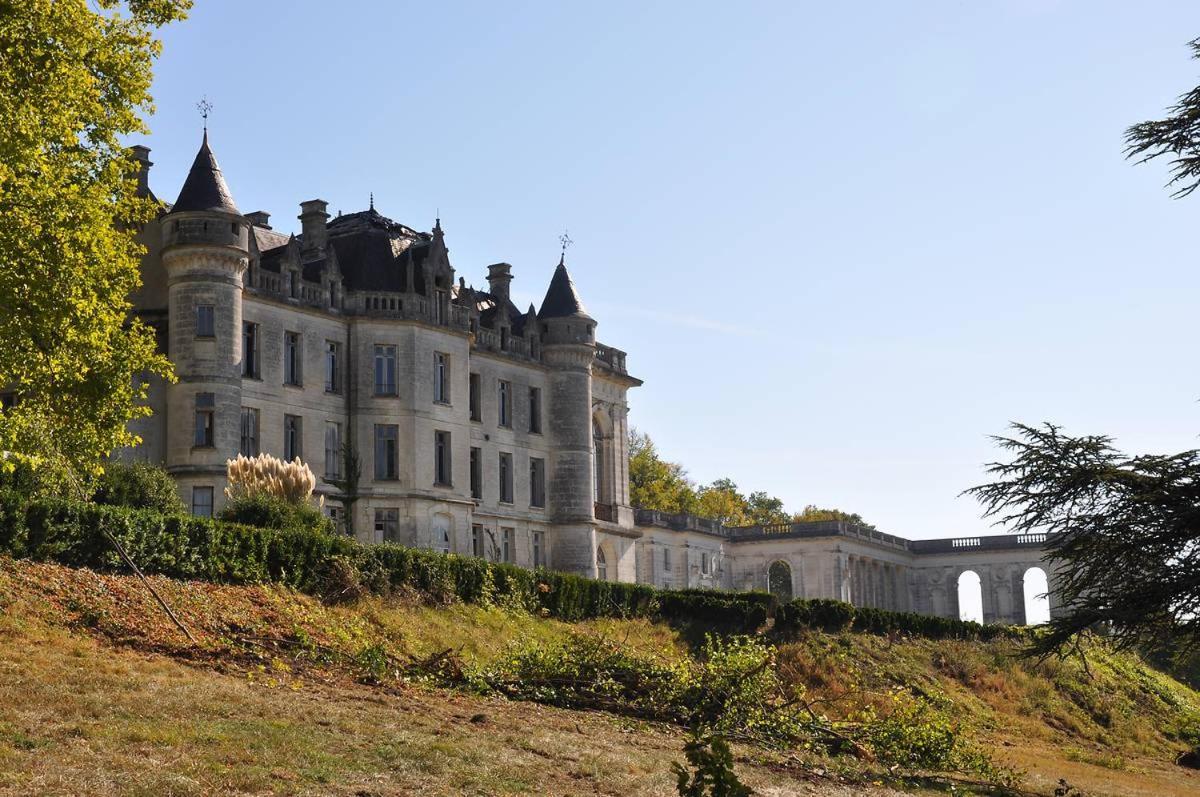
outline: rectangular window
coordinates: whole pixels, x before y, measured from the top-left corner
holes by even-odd
[[[499,455],[499,486],[500,490],[499,497],[500,502],[505,503],[513,503],[513,488],[512,453],[501,452]]]
[[[213,305],[196,305],[196,337],[209,338],[215,337],[215,309]]]
[[[545,566],[544,532],[540,531],[532,531],[532,547],[533,567],[537,568]]]
[[[502,558],[504,562],[511,563],[515,563],[515,528],[502,528]]]
[[[435,431],[435,484],[449,487],[452,483],[451,474],[451,436],[449,431]]]
[[[213,393],[197,393],[195,397],[195,414],[194,447],[212,447],[214,443],[214,431],[215,397]]]
[[[470,419],[473,421],[481,421],[482,417],[481,408],[480,375],[477,373],[469,373],[469,403]]]
[[[329,421],[326,423],[325,438],[325,473],[326,479],[341,479],[341,423]]]
[[[471,497],[477,499],[482,499],[483,495],[482,484],[482,464],[481,449],[473,446],[470,450],[470,483]]]
[[[511,426],[511,383],[501,380],[498,384],[498,425],[506,428]]]
[[[285,332],[284,343],[284,384],[297,386],[301,384],[301,357],[300,334],[295,332]]]
[[[242,407],[241,412],[239,453],[248,457],[258,456],[260,450],[259,445],[259,410],[255,408]]]
[[[398,542],[399,510],[396,508],[376,508],[375,513],[375,519],[374,523],[376,539],[385,542]]]
[[[530,505],[533,507],[545,507],[545,461],[541,458],[530,458]]]
[[[325,392],[330,393],[340,393],[341,389],[340,354],[340,344],[333,341],[326,341],[325,354]]]
[[[701,552],[701,573],[704,575],[708,575],[710,571],[710,566],[711,566],[709,554],[706,552]]]
[[[333,522],[335,529],[338,533],[345,533],[345,515],[343,507],[325,504],[325,515]]]
[[[284,460],[290,462],[302,456],[302,437],[301,432],[302,420],[299,416],[291,415],[284,415]]]
[[[669,574],[672,570],[671,551],[670,547],[664,547],[663,552],[663,571]]]
[[[449,360],[448,356],[442,353],[435,353],[434,384],[434,401],[441,403],[450,403],[449,376]]]
[[[481,558],[485,556],[485,543],[483,526],[475,523],[472,527],[472,555]]]
[[[259,324],[247,322],[243,326],[243,376],[250,378],[259,378],[259,353],[258,349],[259,333]]]
[[[532,433],[542,433],[541,389],[536,387],[529,387],[529,431]]]
[[[191,510],[193,515],[204,517],[212,517],[214,509],[214,488],[211,486],[197,486],[192,488],[192,501]]]
[[[374,450],[374,471],[376,480],[394,480],[398,478],[398,425],[382,425],[376,424],[374,428],[375,445]]]
[[[509,350],[510,331],[508,327],[501,327],[500,332],[500,342],[501,350],[505,351]]]
[[[397,395],[396,374],[396,346],[390,345],[375,345],[374,353],[375,395]]]

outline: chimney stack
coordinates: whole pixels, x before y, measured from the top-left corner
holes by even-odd
[[[271,229],[269,222],[270,215],[267,211],[257,210],[244,215],[252,225],[267,229]]]
[[[329,217],[327,210],[327,202],[319,198],[301,203],[301,212],[298,217],[302,225],[303,249],[306,251],[325,248],[327,241],[326,223]]]
[[[137,163],[137,179],[138,183],[137,192],[138,196],[148,196],[150,193],[148,183],[148,175],[150,168],[153,164],[149,159],[150,148],[142,145],[135,145],[130,148],[134,159]]]
[[[511,271],[511,265],[506,263],[499,263],[488,266],[488,278],[489,290],[500,306],[506,307],[509,300],[509,287],[512,280]]]

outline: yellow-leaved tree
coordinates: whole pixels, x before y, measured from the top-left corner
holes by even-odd
[[[137,228],[156,211],[149,200],[135,196],[134,164],[120,137],[147,131],[143,117],[151,111],[152,64],[160,50],[156,29],[185,15],[192,0],[0,0],[0,392],[5,400],[0,403],[0,468],[22,460],[38,462],[45,487],[83,496],[111,450],[138,442],[127,429],[128,421],[146,414],[146,379],[153,374],[170,377],[170,363],[155,350],[154,332],[130,315],[129,295],[139,282]]]

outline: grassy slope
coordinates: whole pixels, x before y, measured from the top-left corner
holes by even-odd
[[[352,607],[328,607],[286,590],[153,580],[202,643],[191,647],[134,579],[0,559],[0,794],[199,794],[222,792],[257,794],[547,793],[672,794],[669,763],[680,758],[679,732],[593,713],[563,711],[418,687],[373,687],[354,683],[355,658],[379,643],[395,655],[424,657],[453,647],[467,660],[488,661],[519,640],[551,640],[575,631],[609,634],[645,652],[685,656],[686,642],[670,629],[645,622],[598,621],[573,626],[493,609],[458,606],[435,608],[369,599]],[[1200,775],[1169,764],[1180,744],[1169,735],[1200,703],[1200,696],[1125,657],[1095,651],[1089,678],[1076,662],[1016,663],[999,644],[886,640],[866,635],[813,635],[780,647],[781,671],[810,685],[814,696],[831,699],[835,714],[897,683],[951,700],[974,735],[1005,761],[1030,771],[1025,785],[1046,792],[1062,776],[1088,793],[1180,795],[1200,792]],[[813,780],[781,758],[742,750],[738,770],[764,793],[864,794],[823,777]],[[260,641],[279,637],[304,641],[301,652]]]

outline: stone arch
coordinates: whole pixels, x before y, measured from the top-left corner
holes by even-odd
[[[958,615],[958,619],[982,623],[984,618],[982,581],[979,573],[973,570],[968,569],[960,572],[956,580]]]
[[[435,550],[442,553],[451,553],[454,549],[453,541],[454,537],[454,525],[452,516],[443,512],[438,512],[431,515],[431,547]]]
[[[592,415],[593,473],[594,501],[600,504],[611,504],[615,502],[615,484],[613,470],[615,459],[613,431],[613,422],[609,414],[599,407],[594,407]]]
[[[1036,625],[1048,622],[1051,615],[1050,606],[1049,581],[1047,572],[1041,566],[1032,566],[1025,570],[1022,576],[1022,590],[1024,601],[1024,615],[1023,620],[1026,625]]]
[[[598,545],[596,549],[596,579],[603,581],[617,581],[617,557],[615,551],[610,543],[606,542]]]
[[[781,604],[792,600],[795,594],[793,575],[793,570],[789,562],[779,559],[770,563],[767,569],[767,589]]]

